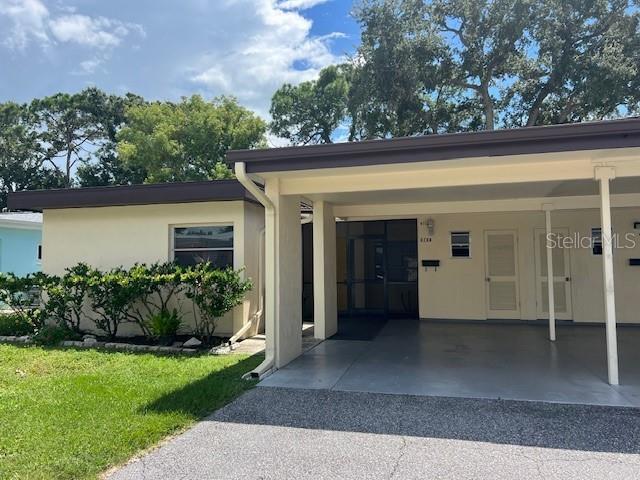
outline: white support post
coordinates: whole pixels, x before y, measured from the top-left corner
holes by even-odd
[[[595,167],[595,178],[599,181],[600,191],[601,229],[604,288],[606,335],[608,376],[609,384],[614,385],[619,385],[616,321],[613,258],[611,210],[610,197],[610,181],[615,178],[615,170],[611,167]]]
[[[552,229],[551,222],[551,211],[553,207],[551,204],[544,204],[543,207],[545,214],[546,237],[545,235],[547,275],[548,291],[549,336],[550,341],[556,341],[556,329],[555,306],[554,278],[553,261],[553,246],[551,240]]]
[[[326,339],[337,333],[337,290],[336,267],[336,225],[332,205],[324,201],[314,201],[313,206],[313,231],[314,311],[314,337],[320,339]]]

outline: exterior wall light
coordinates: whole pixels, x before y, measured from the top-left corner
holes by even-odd
[[[426,224],[427,232],[429,236],[433,236],[434,235],[435,227],[435,222],[432,218],[428,218],[426,222]]]

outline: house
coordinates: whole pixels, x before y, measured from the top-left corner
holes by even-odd
[[[10,212],[0,213],[0,272],[6,273],[10,272],[20,276],[39,271],[41,267],[41,258],[42,252],[41,243],[42,215],[38,213]]]
[[[101,266],[178,258],[174,245],[181,228],[212,225],[233,225],[233,267],[245,266],[252,277],[260,271],[261,233],[264,224],[264,312],[267,343],[265,362],[254,371],[258,377],[283,367],[300,355],[303,284],[313,292],[314,335],[323,340],[337,333],[341,316],[411,317],[449,321],[546,322],[549,340],[555,341],[557,322],[606,325],[608,383],[618,384],[617,325],[640,323],[640,118],[622,120],[322,145],[228,152],[239,183],[216,182],[55,192],[24,192],[10,195],[11,208],[40,209],[44,212],[44,271],[58,272],[62,267],[81,260]],[[233,330],[247,324],[252,313],[263,310],[256,292],[233,323]],[[301,205],[311,208],[313,220],[312,245],[302,245]]]
[[[260,296],[263,258],[264,216],[262,207],[236,180],[165,184],[47,190],[20,192],[11,195],[10,204],[14,209],[42,211],[44,223],[42,268],[45,273],[61,275],[67,267],[83,262],[100,269],[107,269],[119,266],[130,267],[134,264],[173,261],[186,266],[206,259],[219,267],[245,268],[245,275],[254,280],[254,288],[246,297],[244,302],[218,323],[216,333],[226,336],[255,334],[260,327],[261,315]],[[134,325],[124,325],[121,335],[131,335],[140,333]],[[187,324],[191,316],[185,314]]]

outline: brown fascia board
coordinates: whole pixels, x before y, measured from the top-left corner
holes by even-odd
[[[640,118],[629,118],[621,120],[616,120],[486,131],[431,135],[345,143],[253,150],[238,150],[228,152],[228,160],[232,162],[245,162],[247,172],[252,173],[362,166],[459,159],[473,157],[483,157],[591,150],[640,146]]]
[[[48,209],[117,206],[205,202],[222,201],[236,201],[240,200],[255,203],[259,202],[236,180],[219,180],[215,181],[187,182],[137,185],[39,190],[8,193],[8,208],[12,210],[21,210],[40,211]]]

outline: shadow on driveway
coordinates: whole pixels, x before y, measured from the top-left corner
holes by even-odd
[[[640,453],[640,409],[621,407],[608,407],[512,401],[397,395],[315,390],[257,387],[207,419],[212,421],[332,431],[353,432],[485,442],[499,444],[597,452]]]

